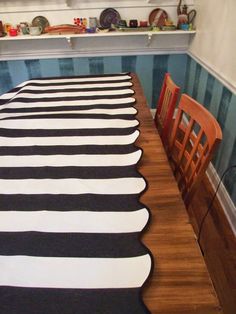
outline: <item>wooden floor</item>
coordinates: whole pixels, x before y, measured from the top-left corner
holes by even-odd
[[[209,215],[205,221],[202,231],[200,241],[205,260],[213,283],[223,310],[224,314],[236,314],[236,239],[229,225],[218,201],[216,199]],[[197,235],[201,220],[211,200],[213,193],[212,189],[206,176],[205,178],[203,184],[195,196],[190,209],[189,212],[194,229]]]

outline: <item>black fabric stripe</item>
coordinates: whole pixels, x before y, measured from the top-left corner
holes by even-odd
[[[34,80],[42,81],[49,80],[56,80],[54,79],[61,80],[67,79],[86,78],[99,78],[110,77],[114,77],[129,76],[130,74],[130,72],[120,72],[122,73],[117,73],[107,74],[109,73],[103,74],[92,74],[84,75],[66,76],[62,76],[58,77],[58,76],[45,77],[41,77],[36,79],[31,79]],[[128,80],[129,80],[132,78],[130,77]],[[99,83],[101,82],[97,81],[95,81]]]
[[[12,93],[16,93],[21,90],[22,87],[16,87],[10,90],[6,93],[3,95],[5,95],[9,94],[9,97],[10,98],[7,98],[1,99],[1,96],[0,99],[0,106],[6,103],[11,100],[11,98],[14,96],[10,95]]]
[[[62,136],[93,136],[112,135],[110,136],[128,135],[132,134],[137,128],[137,126],[133,126],[135,127],[125,128],[115,128],[93,129],[46,129],[48,130],[40,129],[34,129],[36,130],[28,129],[12,129],[0,128],[0,136],[9,137],[39,137]]]
[[[34,288],[0,287],[0,313],[3,314],[150,314],[150,313],[142,302],[140,296],[141,292],[139,288],[119,289],[60,289]]]
[[[118,109],[134,107],[133,106],[136,100],[134,98],[134,101],[129,103],[119,104],[104,104],[84,105],[78,105],[70,106],[69,103],[65,106],[55,106],[57,107],[44,106],[33,108],[29,107],[23,108],[5,108],[1,109],[0,113],[9,113],[14,112],[12,113],[31,112],[42,112],[47,111],[51,112],[62,111],[69,111],[73,110],[76,111],[80,111],[94,109],[107,109],[105,110],[114,109]]]
[[[0,99],[0,106],[4,105],[12,99],[12,95],[10,96],[9,94],[9,98]]]
[[[22,87],[15,87],[13,88],[9,91],[5,94],[7,94],[17,92],[20,90],[21,90]]]
[[[57,97],[40,97],[36,98],[24,97],[20,97],[16,96],[14,99],[14,101],[26,103],[33,102],[51,102],[60,101],[62,100],[66,102],[66,101],[81,100],[89,100],[104,99],[104,103],[105,101],[105,99],[120,99],[130,97],[132,97],[132,95],[135,95],[131,92],[120,95],[107,95],[81,96],[77,96]]]
[[[8,117],[0,119],[1,120],[23,120],[42,119],[107,119],[111,120],[118,119],[129,120],[133,120],[136,113],[132,114],[118,114],[114,115],[104,114],[79,114],[63,113],[59,113],[57,114],[44,114],[38,115],[26,116]]]
[[[1,106],[7,103],[10,99],[0,99],[0,106]]]
[[[129,166],[101,167],[103,166],[95,167],[78,167],[74,166],[62,167],[50,167],[47,166],[43,167],[0,167],[0,179],[28,179],[32,178],[37,179],[42,179],[46,178],[51,179],[72,178],[89,179],[108,179],[112,178],[135,177],[142,177],[138,173],[135,166]]]
[[[82,211],[86,210],[91,211],[118,211],[116,212],[125,211],[134,211],[143,208],[142,204],[139,201],[139,195],[134,194],[124,195],[89,194],[77,195],[52,195],[48,194],[36,195],[22,195],[24,194],[6,195],[0,194],[0,202],[2,210],[31,211],[43,210],[62,211]]]
[[[72,257],[111,258],[134,257],[144,255],[147,253],[146,249],[138,239],[139,233],[60,233],[37,232],[32,231],[28,232],[0,232],[0,255],[22,255],[33,256],[56,257]]]
[[[138,150],[132,143],[128,145],[84,145],[78,146],[80,145],[74,146],[34,146],[4,147],[0,147],[0,156],[7,156],[11,155],[15,156],[28,155],[63,155],[86,154],[126,154],[134,152]]]

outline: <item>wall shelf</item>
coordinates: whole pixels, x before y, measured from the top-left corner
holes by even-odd
[[[147,31],[132,31],[128,32],[118,31],[103,33],[105,32],[88,34],[71,34],[55,35],[43,34],[38,36],[24,35],[20,35],[13,37],[8,37],[8,36],[0,38],[0,49],[1,51],[0,60],[37,58],[52,57],[88,56],[101,55],[136,54],[151,54],[156,53],[159,51],[165,51],[169,53],[174,52],[186,52],[190,42],[196,31],[185,31],[178,30],[174,31],[161,31],[157,32]]]
[[[91,33],[73,34],[64,34],[56,35],[46,34],[42,34],[37,36],[27,35],[9,36],[1,37],[0,40],[0,44],[2,40],[3,41],[8,41],[29,40],[43,40],[67,38],[69,37],[72,38],[84,38],[99,37],[103,37],[136,36],[161,36],[174,35],[176,36],[181,35],[185,35],[187,36],[191,34],[195,34],[196,32],[195,30],[191,31],[187,31],[177,30],[175,31],[136,31],[138,32],[132,31],[119,31]]]

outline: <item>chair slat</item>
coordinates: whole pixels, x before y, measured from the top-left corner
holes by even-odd
[[[187,172],[195,154],[197,151],[201,140],[203,135],[203,130],[200,130],[199,134],[197,136],[195,143],[193,145],[190,156],[185,168],[185,172]],[[200,160],[199,158],[198,160]]]
[[[188,206],[194,193],[197,189],[218,145],[222,139],[222,131],[217,121],[212,114],[196,101],[184,93],[181,97],[176,118],[174,124],[170,140],[170,146],[168,152],[168,157],[186,205]],[[183,119],[186,115],[189,119]]]
[[[154,118],[155,124],[159,133],[165,148],[167,149],[169,141],[169,133],[172,122],[173,116],[177,101],[180,89],[177,85],[173,82],[169,73],[166,73],[165,76],[162,87],[159,99],[157,104],[157,108],[156,113]]]

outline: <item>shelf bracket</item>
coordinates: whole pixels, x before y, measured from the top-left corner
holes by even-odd
[[[71,37],[66,37],[66,40],[69,46],[69,47],[73,49],[73,45]]]
[[[147,42],[146,46],[149,47],[151,44],[153,34],[149,33],[148,36]]]
[[[70,0],[65,0],[65,3],[67,7],[70,7]]]

